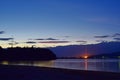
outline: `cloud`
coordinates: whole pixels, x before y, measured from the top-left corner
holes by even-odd
[[[20,44],[18,42],[15,42],[11,43],[7,43],[10,45],[15,45]]]
[[[105,40],[96,40],[96,42],[101,42],[99,43],[105,42],[109,42]]]
[[[42,42],[38,42],[41,43],[69,43],[71,41],[44,41]]]
[[[120,33],[116,33],[112,36],[115,37],[120,37]]]
[[[57,40],[59,39],[51,38],[45,38],[47,39],[41,38],[37,38],[39,39],[33,39],[36,40]]]
[[[1,41],[8,41],[13,39],[15,38],[0,38]]]
[[[75,42],[83,43],[87,43],[87,41],[81,40]]]
[[[96,42],[103,42],[105,40],[96,40]]]
[[[28,41],[24,43],[31,44],[36,44],[36,42],[32,41]]]
[[[105,35],[101,36],[94,36],[94,38],[107,38],[111,36],[108,35]]]
[[[73,37],[71,36],[58,36],[56,37],[61,37],[66,38]]]
[[[120,38],[114,38],[114,40],[120,41]]]
[[[72,37],[70,36],[62,36],[66,38]]]
[[[119,37],[120,39],[120,33],[114,33],[116,34],[108,35],[104,35],[98,36],[94,36],[94,38],[106,38],[110,37],[111,38],[116,37],[114,38],[118,37],[117,38]]]
[[[4,34],[5,32],[4,31],[0,31],[0,34]]]
[[[36,40],[44,40],[46,39],[39,38],[37,39],[33,39]]]
[[[45,39],[48,40],[57,40],[59,39],[50,38]]]

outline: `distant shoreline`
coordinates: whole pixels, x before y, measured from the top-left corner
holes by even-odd
[[[0,65],[0,79],[7,80],[120,80],[120,73],[110,72],[95,71],[91,71],[77,70],[67,69],[53,68],[39,67],[25,66],[21,66],[5,65]]]

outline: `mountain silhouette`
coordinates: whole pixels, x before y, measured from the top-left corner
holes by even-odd
[[[103,54],[95,55],[88,57],[90,58],[92,58],[97,59],[95,58],[99,59],[97,58],[104,59],[115,58],[115,59],[118,58],[119,60],[120,56],[120,52],[115,52],[114,53],[104,54],[106,53]]]
[[[82,55],[85,54],[85,49],[87,49],[87,53],[91,55],[97,55],[105,53],[106,54],[117,52],[120,52],[120,42],[101,42],[103,43],[96,44],[82,45],[74,45],[64,46],[60,46],[52,48],[50,48],[57,56],[58,57],[74,57],[78,55]]]

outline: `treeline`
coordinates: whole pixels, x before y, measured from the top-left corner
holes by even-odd
[[[103,59],[110,59],[108,58],[120,59],[120,52],[113,52],[115,53],[111,53],[107,54],[109,53],[103,54],[95,55],[88,57],[90,58]]]
[[[120,52],[114,52],[112,53],[105,53],[101,54],[103,53],[96,55],[92,55],[88,56],[87,60],[88,59],[120,59]],[[58,57],[58,59],[87,59],[82,56],[78,57]]]
[[[50,50],[46,48],[23,48],[18,47],[14,48],[8,48],[6,49],[0,48],[0,61],[4,61],[2,60],[6,61],[4,60],[11,61],[29,61],[44,60],[51,60],[56,59],[56,55]]]

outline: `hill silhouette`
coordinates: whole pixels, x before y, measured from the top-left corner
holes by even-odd
[[[50,50],[45,48],[22,48],[16,47],[18,48],[10,48],[4,49],[0,48],[0,59],[1,61],[5,60],[10,61],[28,61],[43,60],[51,60],[56,59],[56,55]]]
[[[97,55],[94,55],[88,58],[97,58],[98,60],[98,58],[101,59],[102,59],[115,58],[116,60],[116,58],[120,59],[120,52],[116,52],[112,53],[108,53],[110,54],[106,53]]]
[[[87,53],[91,55],[95,55],[104,54],[102,53],[110,54],[116,52],[120,52],[120,42],[101,42],[103,43],[95,44],[81,45],[73,45],[63,46],[59,46],[51,48],[50,48],[57,56],[58,57],[76,57],[78,55],[83,55],[85,52],[86,47],[87,49]]]

